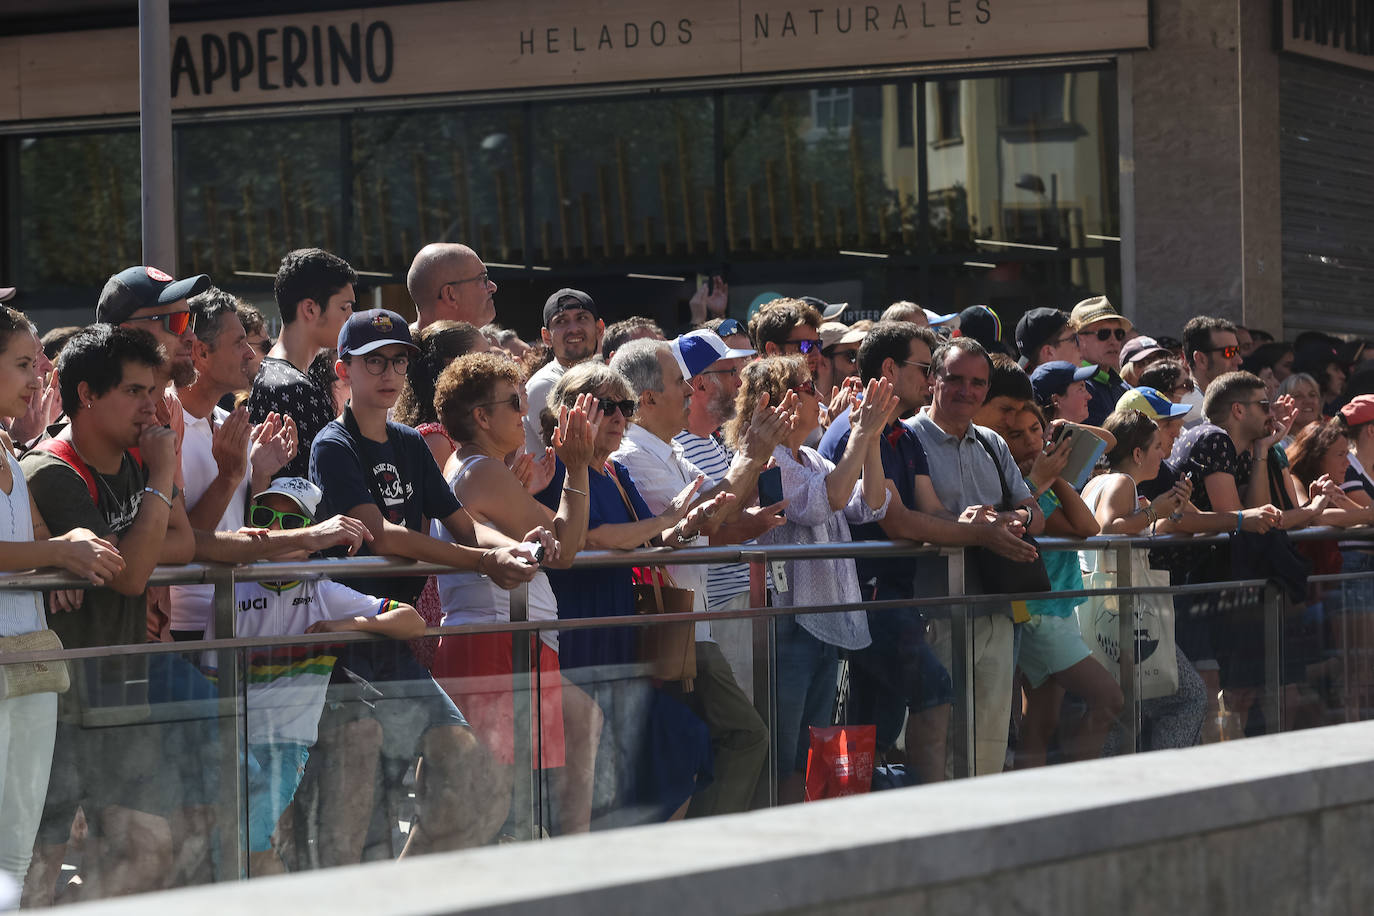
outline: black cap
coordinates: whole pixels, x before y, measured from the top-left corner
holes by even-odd
[[[973,305],[959,312],[959,332],[961,336],[971,338],[977,341],[990,353],[1002,353],[1010,356],[1009,348],[1000,340],[1001,332],[1001,322],[995,311],[985,305]]]
[[[383,346],[394,344],[402,344],[414,351],[419,349],[413,342],[405,319],[397,313],[383,309],[372,309],[353,313],[341,328],[337,342],[337,351],[340,359],[350,356],[367,354]]]
[[[595,302],[586,292],[569,288],[563,288],[552,294],[546,301],[543,312],[543,324],[547,328],[552,318],[561,311],[583,309],[590,312],[596,318],[600,318]]]
[[[147,266],[137,266],[128,268],[109,278],[100,295],[96,310],[96,321],[119,325],[140,309],[167,305],[203,292],[211,286],[210,276],[202,274],[178,281],[158,268]]]
[[[1025,360],[1033,361],[1038,350],[1069,323],[1069,316],[1059,309],[1043,307],[1028,310],[1017,323],[1015,334],[1017,348]]]

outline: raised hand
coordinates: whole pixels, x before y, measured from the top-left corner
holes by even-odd
[[[870,380],[864,392],[862,400],[854,403],[851,409],[851,436],[866,440],[880,434],[897,408],[899,401],[891,382],[883,377]]]
[[[593,394],[581,394],[571,409],[565,406],[560,408],[558,424],[553,437],[553,451],[567,468],[588,466],[594,453],[596,436],[602,415],[598,399]]]
[[[1037,492],[1042,492],[1050,486],[1054,480],[1060,477],[1066,467],[1072,451],[1072,442],[1067,436],[1056,442],[1047,443],[1034,460],[1029,476]]]
[[[749,461],[764,462],[770,457],[777,446],[785,442],[795,426],[797,402],[796,392],[788,391],[777,407],[770,407],[767,392],[761,396],[742,441],[740,451]]]
[[[246,407],[241,406],[236,408],[212,434],[212,453],[221,476],[237,482],[242,479],[247,469],[249,458],[249,444],[252,431]]]
[[[695,495],[705,481],[705,474],[699,474],[696,478],[679,492],[669,503],[666,509],[659,517],[664,523],[664,529],[674,526],[686,516],[690,508]]]
[[[274,412],[268,414],[264,422],[253,428],[250,436],[249,461],[253,475],[271,477],[296,456],[297,443],[295,423],[290,417],[283,417]]]
[[[694,507],[684,516],[679,529],[681,538],[690,538],[699,534],[726,505],[736,499],[735,495],[728,491],[723,491],[710,499],[702,502]]]
[[[828,404],[822,404],[821,416],[822,420],[822,425],[826,427],[847,408],[853,404],[855,396],[863,389],[862,380],[851,375],[832,391]]]

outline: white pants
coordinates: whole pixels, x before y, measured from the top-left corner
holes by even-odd
[[[56,693],[38,693],[0,700],[0,872],[8,873],[22,887],[29,864],[45,801],[53,753],[56,721],[57,697]]]
[[[970,675],[973,679],[974,775],[984,775],[1004,771],[1011,711],[1014,668],[1013,661],[1013,625],[1009,616],[976,617],[972,622],[971,637],[973,664]],[[941,663],[949,669],[951,658],[950,624],[947,619],[932,620],[932,647]],[[955,684],[957,709],[962,697],[958,695],[959,685]]]

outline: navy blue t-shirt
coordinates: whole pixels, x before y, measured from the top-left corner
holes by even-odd
[[[386,424],[387,442],[376,442],[362,435],[350,408],[346,406],[342,418],[330,421],[316,438],[310,450],[309,470],[310,478],[325,494],[317,517],[326,518],[367,502],[377,505],[386,520],[427,535],[429,519],[445,519],[462,507],[445,480],[421,434],[409,427],[390,422]],[[378,577],[374,578],[350,578],[348,585],[363,593],[414,604],[424,586],[426,577]],[[371,555],[368,545],[364,544],[358,555]]]
[[[915,476],[929,476],[927,456],[914,430],[899,420],[883,431],[880,454],[885,476],[894,483],[903,505],[909,509],[916,510]],[[855,563],[859,580],[866,590],[869,580],[878,579],[887,591],[896,590],[905,595],[913,595],[914,565],[911,558],[883,557],[879,558],[856,558]],[[846,410],[832,421],[817,449],[823,457],[835,464],[843,457],[850,435],[850,410]],[[890,540],[878,522],[850,525],[852,540]]]

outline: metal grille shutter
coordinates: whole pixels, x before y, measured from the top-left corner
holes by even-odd
[[[1280,129],[1283,293],[1285,336],[1290,339],[1303,329],[1374,336],[1374,79],[1355,72],[1284,56],[1280,65]]]

